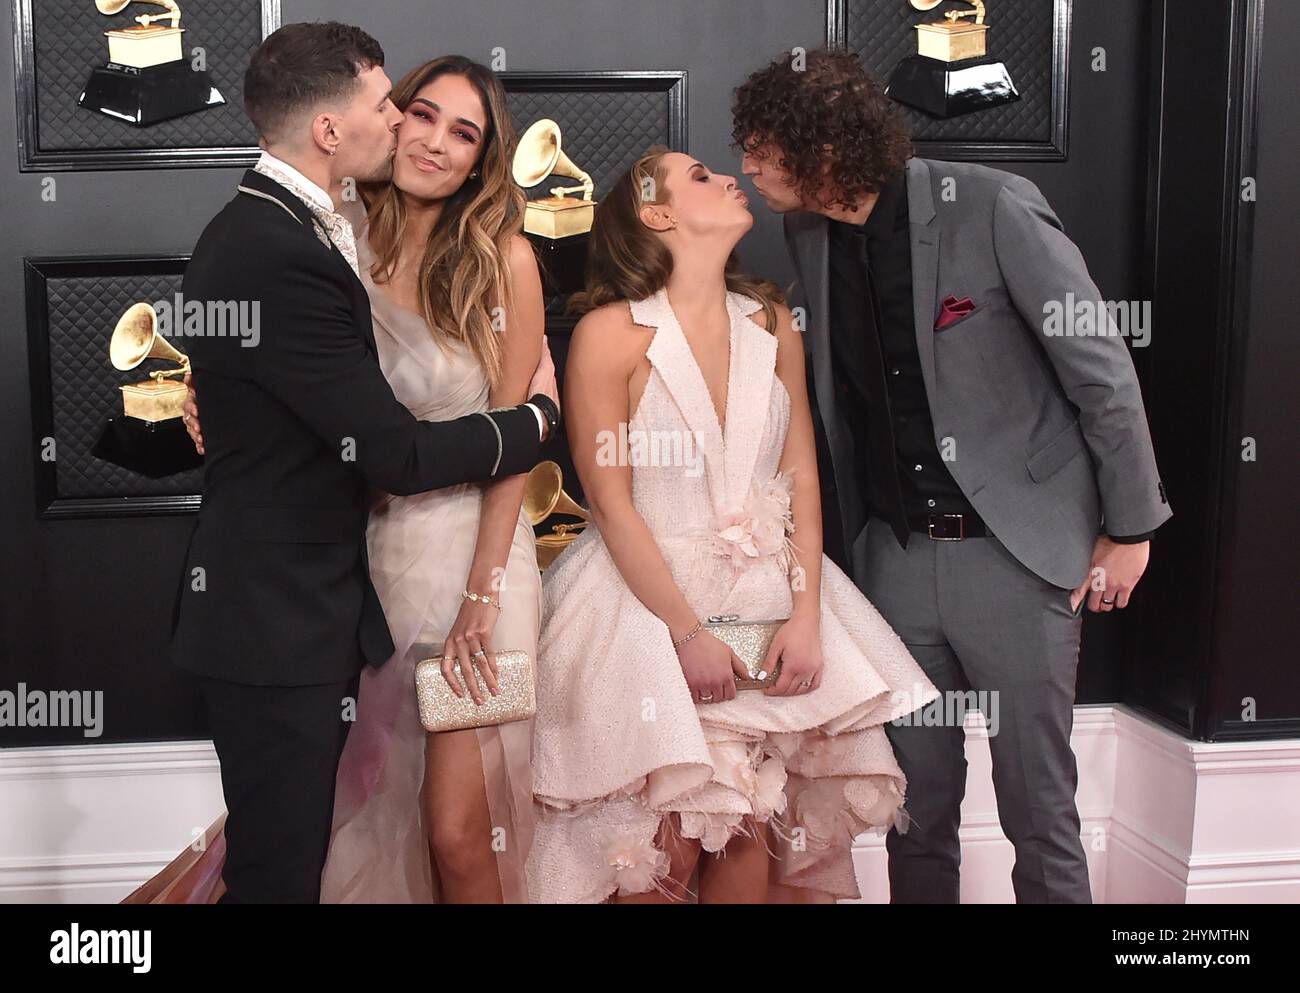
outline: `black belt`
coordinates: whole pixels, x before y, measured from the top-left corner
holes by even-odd
[[[930,514],[909,516],[908,524],[911,531],[924,534],[934,540],[960,540],[966,538],[987,536],[988,531],[982,519],[973,512],[963,514]]]

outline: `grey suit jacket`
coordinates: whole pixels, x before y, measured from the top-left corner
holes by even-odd
[[[1171,516],[1158,473],[1134,367],[1125,342],[1118,334],[1050,335],[1044,332],[1045,303],[1102,299],[1081,256],[1035,184],[1019,176],[982,166],[911,158],[907,164],[915,333],[937,443],[957,484],[997,538],[1024,565],[1054,586],[1077,587],[1087,575],[1098,533],[1128,535],[1149,532]],[[827,219],[815,213],[784,214],[785,235],[803,293],[805,344],[837,489],[846,546],[856,567],[866,520],[864,494],[857,492],[851,431],[834,399],[830,334],[857,333],[853,328],[828,328],[829,290]],[[974,300],[975,310],[937,333],[933,328],[947,295]]]

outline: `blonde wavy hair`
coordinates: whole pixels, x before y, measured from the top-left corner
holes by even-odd
[[[417,271],[420,311],[436,337],[456,340],[466,344],[484,370],[491,385],[498,382],[503,362],[502,340],[493,317],[494,309],[507,306],[513,292],[508,261],[512,236],[521,231],[526,196],[512,178],[511,165],[517,139],[502,83],[490,69],[459,54],[432,59],[407,73],[395,86],[391,98],[402,113],[419,91],[440,75],[452,73],[466,78],[477,91],[488,114],[481,156],[475,166],[479,176],[467,179],[445,202],[427,243]],[[407,219],[405,195],[393,182],[357,184],[367,211],[369,243],[376,257],[369,274],[376,283],[388,282],[394,272]]]
[[[568,313],[581,314],[617,300],[643,300],[665,286],[673,270],[672,254],[659,237],[640,220],[639,212],[643,203],[668,204],[672,200],[666,195],[665,174],[661,159],[672,150],[657,144],[645,152],[618,180],[596,210],[590,240],[584,290],[572,295],[567,306]],[[776,334],[776,305],[786,300],[775,283],[741,272],[734,250],[724,266],[726,289],[752,298],[762,305],[767,331]],[[644,190],[654,191],[658,199],[642,195]]]

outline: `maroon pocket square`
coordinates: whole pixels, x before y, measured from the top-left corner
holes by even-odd
[[[974,312],[976,308],[974,301],[968,297],[960,299],[950,295],[943,300],[940,314],[934,326],[934,332],[940,332],[950,325]]]

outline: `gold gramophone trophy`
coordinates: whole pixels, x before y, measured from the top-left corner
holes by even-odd
[[[539,252],[541,265],[546,276],[548,293],[570,293],[583,287],[588,237],[594,218],[595,203],[592,199],[594,184],[589,174],[577,167],[562,150],[560,128],[554,120],[543,118],[533,123],[520,138],[512,163],[512,173],[516,183],[526,189],[533,188],[551,176],[564,176],[578,180],[579,185],[568,187],[558,186],[550,188],[550,196],[528,201],[525,211],[524,230]],[[580,192],[581,198],[568,196]]]
[[[166,359],[180,364],[178,368],[151,372],[149,379],[137,383],[122,385],[124,415],[151,423],[181,417],[187,390],[183,382],[167,378],[186,375],[190,370],[189,359],[166,340],[157,330],[158,318],[155,310],[149,303],[141,302],[130,307],[119,320],[111,339],[109,352],[112,365],[122,371],[132,370],[148,359]]]
[[[165,13],[137,15],[134,25],[106,30],[109,52],[107,64],[94,68],[78,102],[79,106],[138,127],[142,127],[224,104],[225,100],[205,69],[196,69],[185,59],[180,22],[181,11],[175,0],[142,0],[165,8]],[[111,16],[124,10],[133,0],[94,0],[99,13]]]
[[[120,386],[123,402],[123,417],[110,419],[91,454],[152,478],[156,478],[199,466],[201,461],[182,423],[182,407],[188,392],[184,382],[169,377],[182,377],[190,371],[189,359],[159,333],[157,313],[149,303],[141,302],[131,306],[118,321],[110,341],[109,354],[112,365],[122,371],[133,370],[149,359],[162,359],[178,364],[176,368],[152,371],[145,380]]]
[[[918,53],[904,58],[892,72],[886,91],[893,99],[938,118],[946,119],[1019,100],[1020,96],[1004,63],[988,57],[986,11],[984,0],[969,0],[970,10],[948,10],[941,21],[916,24]],[[945,0],[909,0],[910,6],[921,11],[932,10]]]
[[[536,547],[539,569],[544,571],[590,521],[590,513],[574,501],[563,489],[561,468],[555,461],[541,461],[527,475],[523,504],[530,523],[535,527],[543,525],[554,513],[579,519],[573,523],[564,522],[554,524],[549,532],[536,536]]]

